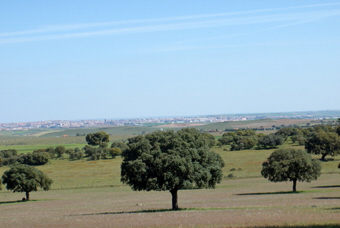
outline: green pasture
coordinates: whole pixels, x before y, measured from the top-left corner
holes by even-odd
[[[32,200],[28,202],[19,201],[25,194],[8,192],[4,186],[0,193],[0,218],[4,227],[95,227],[246,227],[339,227],[340,222],[339,215],[339,171],[340,156],[334,157],[326,157],[327,161],[322,163],[322,175],[318,180],[311,183],[301,182],[297,184],[298,193],[291,193],[292,186],[291,182],[273,183],[261,177],[262,164],[275,149],[263,150],[256,149],[236,151],[230,151],[229,146],[219,147],[215,146],[211,149],[220,154],[225,162],[223,170],[224,176],[222,183],[217,185],[216,189],[188,190],[180,190],[179,195],[179,206],[183,209],[175,212],[170,210],[171,206],[171,196],[169,192],[165,191],[136,192],[120,182],[120,167],[122,160],[119,156],[113,159],[89,161],[85,158],[80,160],[70,161],[65,153],[61,159],[53,159],[48,164],[36,167],[53,180],[51,190],[46,192],[41,190],[31,193]],[[67,148],[83,147],[86,143],[84,136],[58,137],[50,137],[44,136],[0,136],[0,149],[17,149],[20,153],[31,152],[37,149],[63,145]],[[111,134],[111,142],[125,140],[133,135],[117,135]],[[288,141],[278,148],[304,148]],[[10,167],[0,167],[1,176]],[[317,160],[321,157],[313,155]]]
[[[59,145],[63,145],[67,148],[76,148],[74,147],[83,148],[87,144],[84,136],[78,136],[62,137],[58,136],[52,137],[47,137],[39,136],[41,137],[33,136],[0,136],[0,150],[11,149],[16,149],[20,153],[34,152],[34,150],[51,147],[55,147]],[[119,135],[110,135],[110,143],[117,141],[123,141],[133,136]]]
[[[72,129],[62,130],[57,132],[53,132],[47,133],[41,136],[42,137],[59,137],[63,135],[75,136],[78,134],[76,133],[83,134],[94,133],[100,131],[104,131],[110,135],[115,136],[129,136],[138,135],[144,133],[149,133],[160,129],[158,128],[152,127],[148,127],[128,126],[119,126],[117,127],[94,128],[90,128],[84,129],[80,128],[76,129]]]
[[[68,159],[68,155],[64,154],[64,158],[51,160],[48,164],[36,167],[46,173],[48,176],[54,180],[54,184],[52,185],[52,189],[58,189],[81,188],[92,187],[115,186],[121,185],[120,180],[120,170],[121,158],[119,157],[112,159],[89,161],[88,162],[86,157],[80,160],[70,161]],[[211,149],[220,154],[225,162],[225,167],[223,168],[224,178],[229,179],[250,178],[261,177],[262,164],[275,149],[264,150],[250,149],[252,150],[230,151],[228,146],[223,147],[215,147]],[[328,157],[326,162],[322,162],[322,173],[325,174],[339,173],[340,171],[337,167],[340,162],[340,156],[336,157]],[[56,144],[45,144],[43,145],[13,146],[7,147],[2,145],[0,149],[17,149],[20,153],[29,152],[41,148],[46,148],[52,146],[56,146]],[[67,148],[81,148],[86,144],[63,144]],[[278,148],[294,147],[303,149],[303,147],[287,143]],[[0,167],[0,174],[9,168],[7,167]],[[321,157],[313,155],[314,158],[318,159]]]

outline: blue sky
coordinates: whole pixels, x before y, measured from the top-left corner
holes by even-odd
[[[234,0],[192,1],[77,1],[34,1],[2,1],[0,9],[0,76],[1,82],[0,99],[0,123],[43,120],[115,118],[124,118],[242,113],[326,110],[340,110],[340,63],[340,1],[267,1],[261,0],[238,1]]]

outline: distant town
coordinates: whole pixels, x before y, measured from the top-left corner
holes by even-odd
[[[180,123],[211,123],[231,121],[243,121],[261,119],[282,119],[286,118],[295,119],[327,119],[338,118],[340,115],[340,111],[335,111],[321,111],[299,112],[276,113],[244,114],[222,115],[193,116],[191,117],[172,117],[146,118],[126,119],[122,119],[82,120],[52,120],[44,121],[24,122],[4,123],[0,123],[0,131],[15,130],[26,130],[43,128],[47,129],[84,128],[88,128],[110,126],[154,126],[163,124]]]

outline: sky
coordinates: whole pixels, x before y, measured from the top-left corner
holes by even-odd
[[[63,120],[135,118],[277,112],[332,110],[340,110],[340,2],[332,0],[277,1],[261,0],[211,0],[131,1],[105,0],[93,1],[83,0],[18,1],[0,1],[0,123],[48,120]]]

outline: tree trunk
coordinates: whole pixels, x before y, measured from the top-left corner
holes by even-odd
[[[297,179],[294,179],[293,182],[293,192],[296,192],[296,189]]]
[[[28,202],[29,198],[29,192],[26,192],[26,199]]]
[[[178,189],[176,188],[177,189],[173,189],[170,191],[172,195],[172,210],[177,210],[179,209],[178,204],[178,194],[177,196]]]
[[[325,154],[322,154],[321,160],[324,161],[325,161],[325,157],[329,154],[327,153],[323,153]]]

